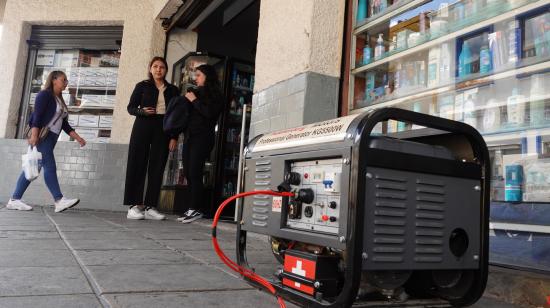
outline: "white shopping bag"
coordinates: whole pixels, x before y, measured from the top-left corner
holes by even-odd
[[[22,155],[22,168],[24,173],[27,180],[32,181],[38,177],[42,166],[42,154],[38,151],[36,147],[29,146],[27,153]]]

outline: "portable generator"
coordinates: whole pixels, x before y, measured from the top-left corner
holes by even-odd
[[[259,191],[268,190],[293,192],[292,196],[255,195],[245,200],[238,209],[237,240],[237,265],[248,267],[246,254],[247,232],[268,235],[273,253],[281,265],[273,270],[274,274],[270,281],[278,296],[304,307],[397,306],[423,306],[427,307],[466,306],[475,303],[483,294],[488,276],[488,240],[490,169],[488,150],[482,136],[471,126],[458,122],[395,108],[383,108],[356,115],[348,116],[258,136],[251,141],[245,151],[244,191]],[[392,134],[387,133],[387,123],[392,121],[406,123],[410,129]],[[244,277],[251,284],[257,286],[257,282]]]

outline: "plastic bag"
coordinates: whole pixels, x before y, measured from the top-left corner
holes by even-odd
[[[29,146],[26,154],[22,154],[22,167],[25,177],[28,181],[32,181],[38,177],[42,166],[42,154],[38,151],[36,147]]]

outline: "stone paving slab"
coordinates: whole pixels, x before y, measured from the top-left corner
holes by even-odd
[[[62,266],[75,267],[78,265],[73,255],[67,250],[40,250],[36,249],[18,250],[6,250],[2,249],[0,252],[0,268],[7,267],[64,267]]]
[[[190,258],[178,253],[168,250],[97,250],[78,250],[76,253],[84,265],[138,265],[161,264],[190,264],[201,263],[195,259]]]
[[[243,308],[278,307],[275,297],[263,292],[255,290],[245,290],[241,291],[229,291],[201,292],[193,293],[189,292],[169,293],[122,294],[112,294],[106,295],[107,301],[116,307],[125,308],[143,308],[158,307],[169,308],[192,307],[234,307]],[[295,308],[296,306],[287,302],[287,308]]]
[[[250,288],[246,283],[212,267],[201,264],[179,264],[177,265],[144,265],[136,266],[120,265],[98,266],[87,266],[93,277],[97,282],[102,293],[148,292],[169,291],[198,291],[213,290],[236,289],[246,289]]]
[[[108,238],[104,239],[92,239],[88,240],[76,239],[67,239],[72,248],[76,250],[104,250],[127,249],[141,249],[139,250],[151,249],[156,250],[165,248],[151,240],[145,239],[134,239],[130,240],[126,239],[111,239]]]
[[[0,230],[5,231],[56,231],[56,230],[55,226],[48,224],[24,224],[20,225],[0,225]]]
[[[93,293],[80,268],[78,267],[16,267],[14,268],[0,268],[0,296],[46,295],[63,294],[76,294]]]
[[[0,239],[59,239],[60,237],[58,233],[54,231],[12,231],[0,230]]]
[[[14,297],[0,297],[0,308],[28,308],[32,307],[47,308],[58,308],[62,307],[73,308],[96,308],[103,307],[97,299],[95,295],[91,294],[80,294],[78,295],[56,295],[36,296]]]
[[[66,231],[62,233],[66,239],[71,240],[91,240],[112,239],[141,239],[144,237],[139,234],[135,232],[127,231]]]
[[[2,250],[38,250],[49,249],[47,250],[56,249],[67,249],[65,243],[60,239],[27,239],[23,240],[15,239],[0,239],[0,246]]]
[[[252,251],[247,251],[247,259],[249,263],[254,264],[274,264],[278,263],[270,251],[250,250]],[[195,251],[188,251],[189,254],[210,264],[221,264],[223,263],[216,253],[212,250],[199,250]],[[224,252],[227,256],[233,260],[236,260],[236,254],[234,249],[230,250],[224,250]]]

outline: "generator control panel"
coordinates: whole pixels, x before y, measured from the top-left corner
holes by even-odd
[[[338,234],[340,219],[341,195],[341,178],[343,161],[342,158],[291,162],[290,166],[290,171],[286,176],[293,190],[302,191],[302,196],[298,198],[290,198],[289,200],[286,223],[286,227],[302,230],[324,232],[334,234]]]

